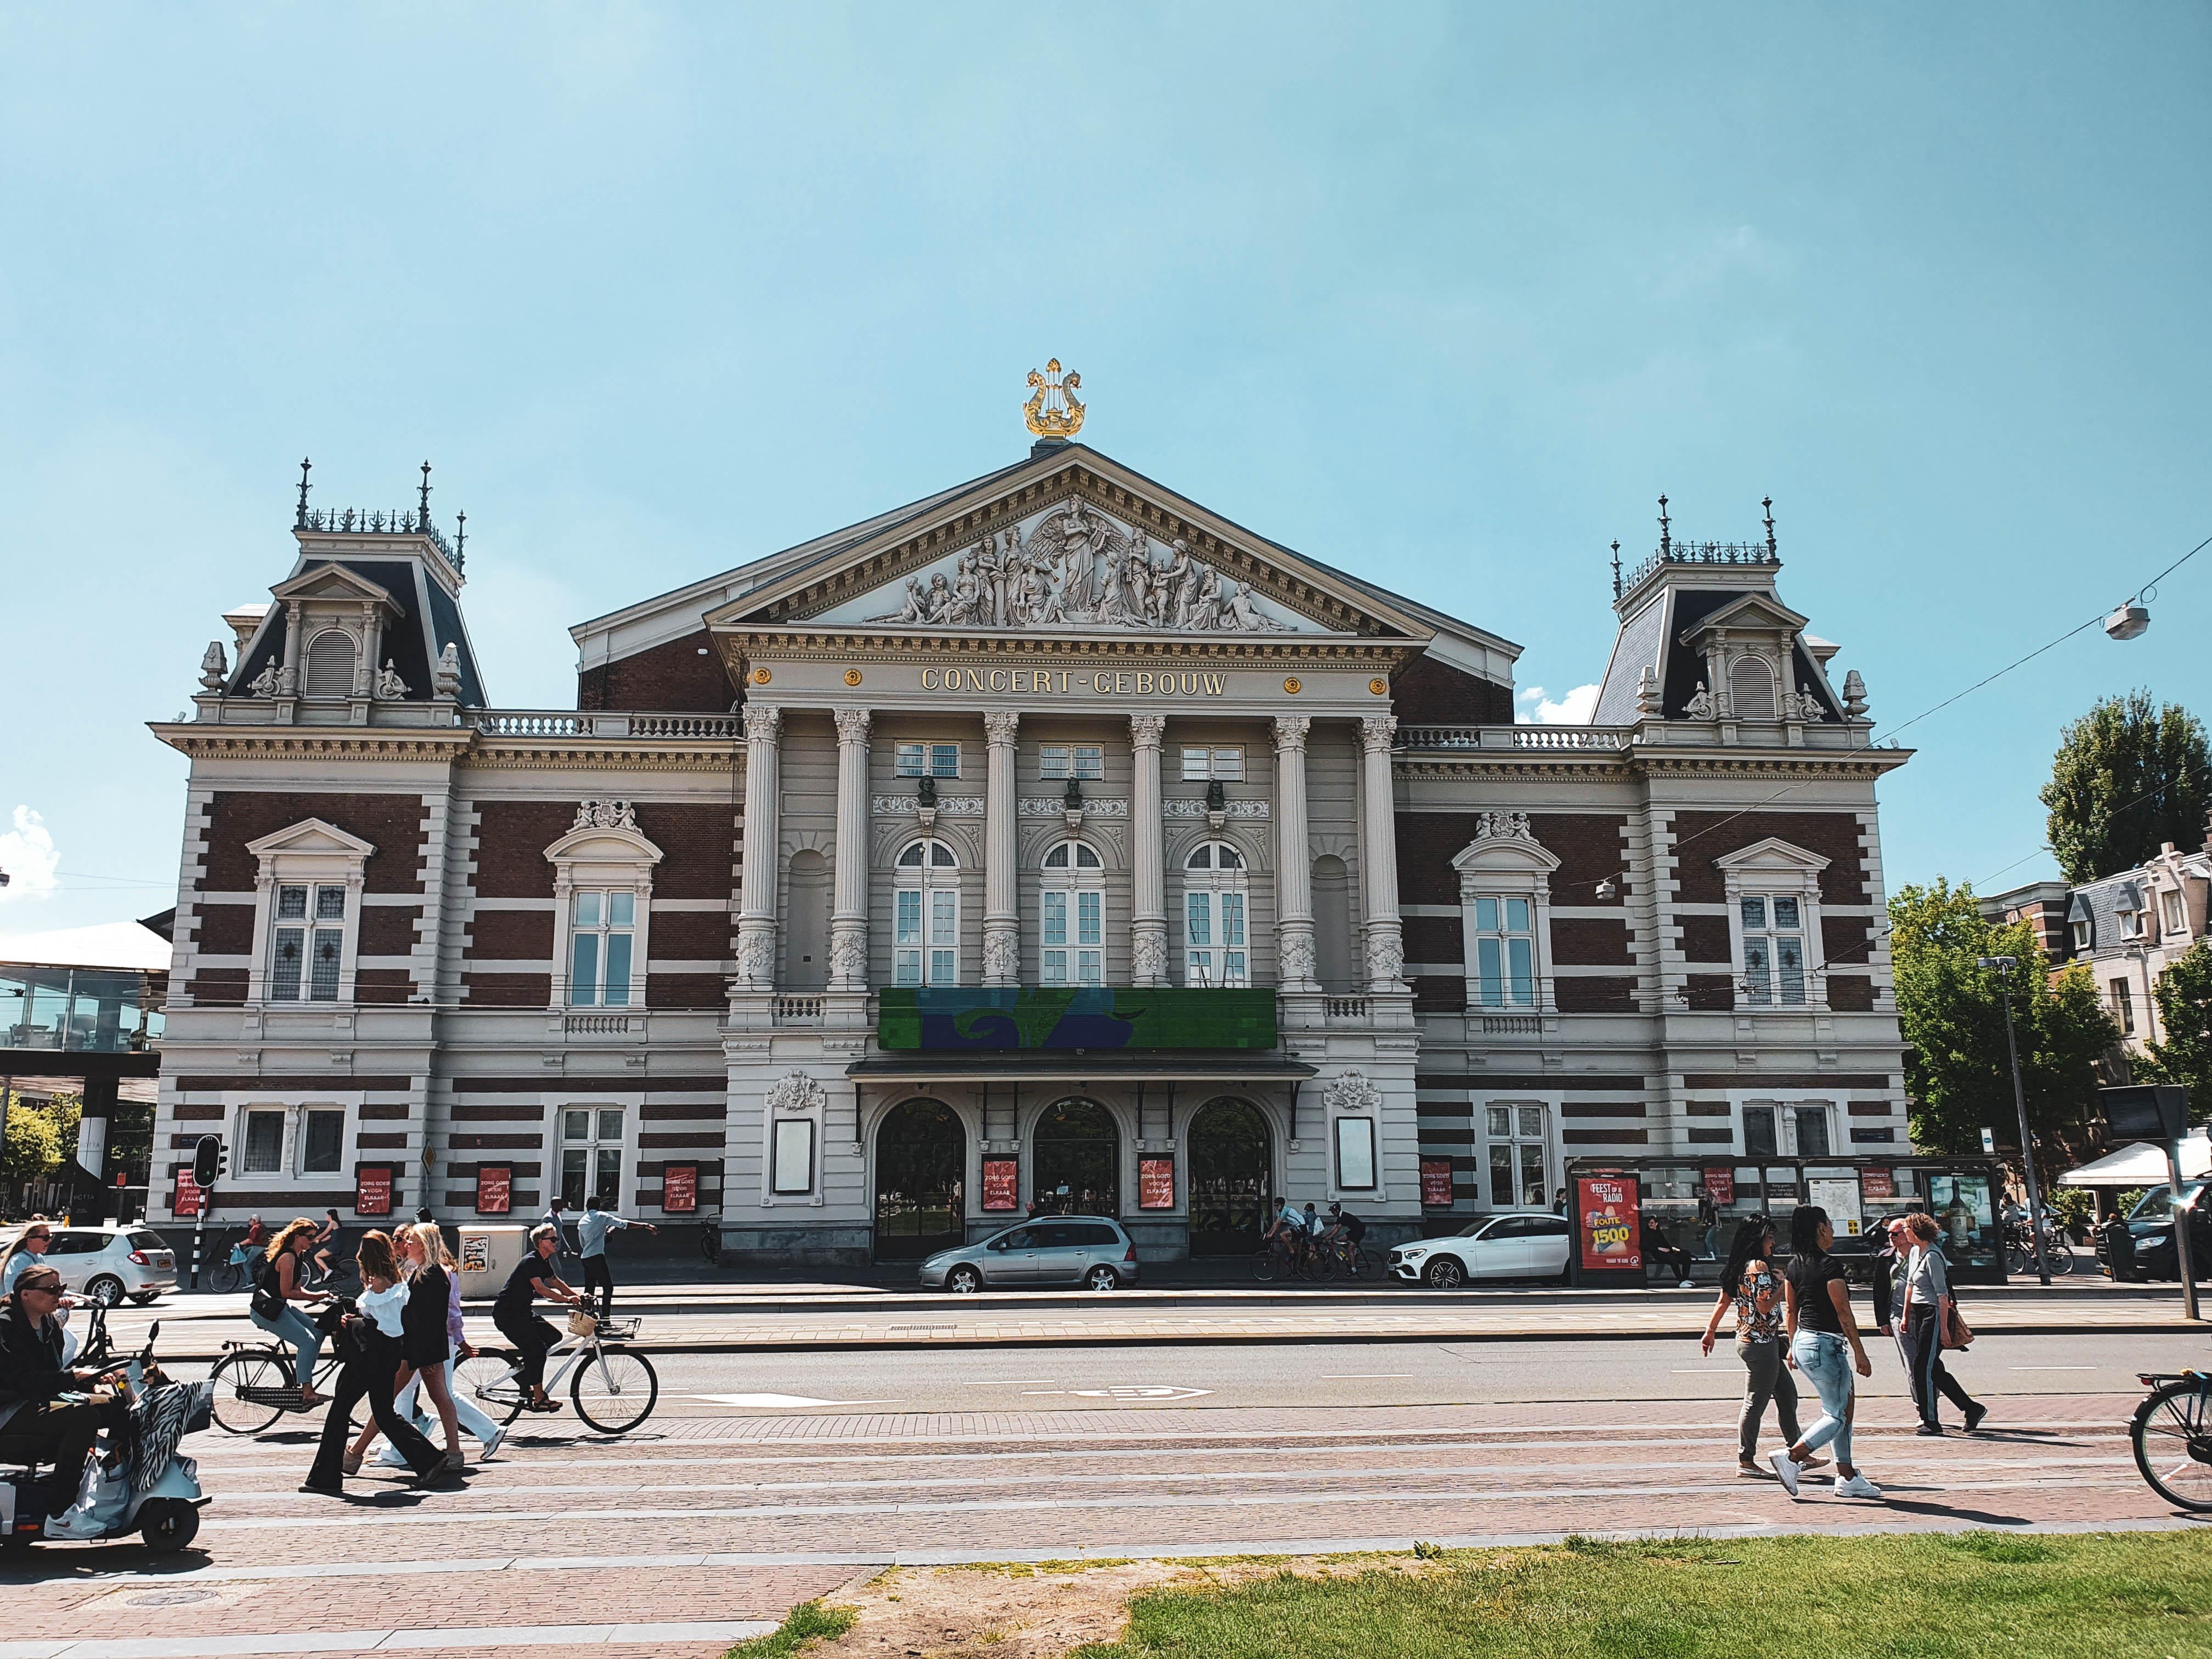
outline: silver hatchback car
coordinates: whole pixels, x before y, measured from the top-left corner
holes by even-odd
[[[1116,1220],[1098,1217],[1050,1217],[1028,1221],[981,1242],[933,1255],[921,1264],[920,1282],[926,1288],[941,1288],[957,1294],[971,1294],[982,1290],[1040,1286],[1075,1287],[1106,1292],[1135,1282],[1139,1275],[1135,1244]]]

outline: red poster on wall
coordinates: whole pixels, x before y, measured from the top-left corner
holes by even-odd
[[[171,1206],[173,1216],[193,1216],[198,1214],[203,1194],[194,1180],[191,1169],[185,1168],[175,1171],[175,1189]]]
[[[1010,1158],[986,1158],[982,1163],[983,1210],[987,1212],[1012,1212],[1018,1206],[1018,1160]]]
[[[1592,1272],[1641,1269],[1639,1188],[1633,1176],[1577,1176],[1576,1182],[1576,1204],[1583,1268]]]
[[[1172,1157],[1146,1156],[1139,1159],[1139,1208],[1148,1210],[1171,1209],[1175,1203],[1174,1162]]]
[[[663,1166],[663,1185],[662,1208],[665,1213],[691,1213],[697,1209],[697,1165],[694,1164],[669,1164]]]
[[[1420,1162],[1420,1182],[1421,1202],[1425,1207],[1449,1208],[1454,1202],[1452,1164],[1449,1158],[1423,1158]]]
[[[1735,1200],[1733,1167],[1715,1167],[1703,1170],[1703,1178],[1708,1196],[1717,1209],[1731,1206]]]
[[[485,1164],[477,1166],[475,1206],[478,1214],[505,1214],[510,1212],[512,1189],[512,1165]]]
[[[392,1167],[386,1164],[357,1166],[356,1209],[357,1214],[368,1216],[387,1216],[392,1212],[394,1182]]]
[[[1860,1172],[1862,1198],[1889,1200],[1896,1197],[1893,1171],[1890,1170],[1868,1168]]]

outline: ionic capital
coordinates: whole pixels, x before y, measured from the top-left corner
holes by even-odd
[[[1277,716],[1273,720],[1274,741],[1279,752],[1304,750],[1311,724],[1310,716]]]

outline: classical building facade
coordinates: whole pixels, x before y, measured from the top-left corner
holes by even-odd
[[[537,1214],[554,1194],[718,1220],[729,1248],[764,1258],[833,1261],[913,1255],[1044,1207],[1120,1215],[1151,1256],[1249,1249],[1267,1195],[1348,1205],[1395,1238],[1499,1208],[1548,1208],[1571,1158],[1825,1156],[1905,1149],[1899,1043],[1884,950],[1875,782],[1905,752],[1868,747],[1863,692],[1777,595],[1775,543],[1662,546],[1616,593],[1620,628],[1592,726],[1516,725],[1510,642],[1246,530],[1083,444],[1051,437],[1001,471],[578,627],[576,707],[531,712],[489,702],[462,623],[463,564],[427,514],[298,511],[291,570],[208,654],[192,718],[154,729],[191,760],[156,1148],[172,1177],[207,1132],[231,1148],[218,1211]]]

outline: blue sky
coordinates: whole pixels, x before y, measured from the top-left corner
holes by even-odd
[[[0,541],[8,572],[0,727],[0,934],[143,915],[173,901],[185,763],[142,728],[185,706],[220,615],[286,574],[295,464],[313,454],[319,504],[397,504],[432,459],[441,518],[470,513],[470,617],[495,702],[537,708],[574,701],[568,625],[1000,465],[1023,453],[1022,377],[1053,354],[1082,372],[1096,446],[1257,530],[1522,642],[1521,686],[1559,706],[1600,673],[1611,635],[1606,544],[1647,553],[1662,489],[1683,536],[1747,538],[1772,495],[1788,599],[1865,675],[1876,718],[1900,721],[2106,606],[2207,534],[2212,12],[2203,6],[1389,6],[1346,7],[0,6]],[[1911,732],[1921,756],[1883,787],[1887,874],[2008,884],[2049,872],[2036,797],[2060,726],[2098,696],[2140,684],[2212,714],[2203,647],[2212,550],[2166,584],[2147,637],[2122,647],[2094,630]]]

